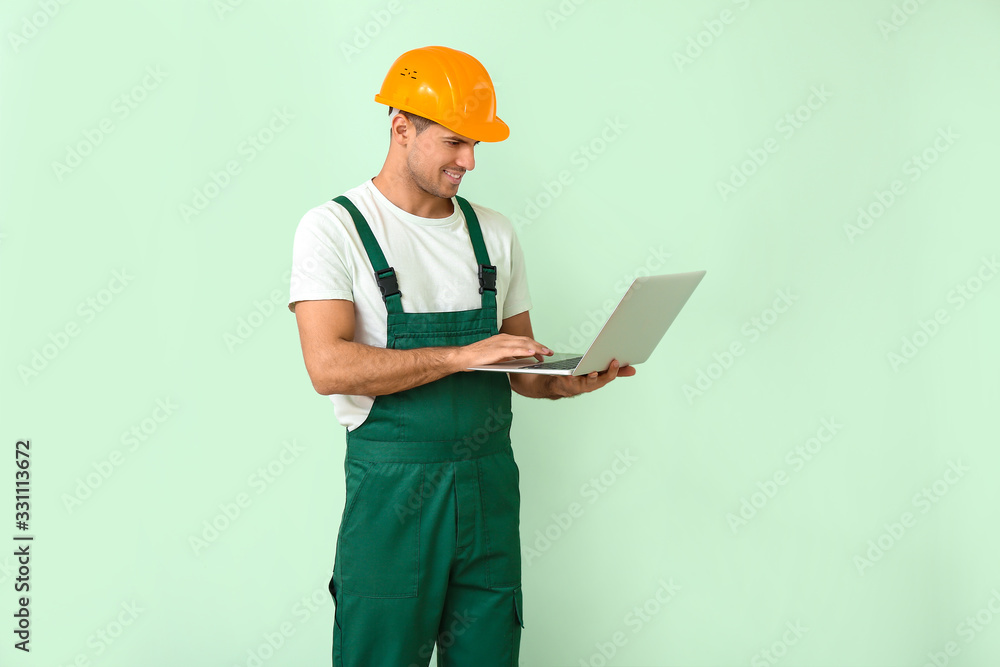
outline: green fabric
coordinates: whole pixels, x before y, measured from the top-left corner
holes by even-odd
[[[511,390],[506,373],[461,372],[394,394],[377,396],[364,423],[348,433],[345,463],[346,497],[330,590],[336,604],[332,659],[335,667],[384,665],[427,666],[434,644],[438,640],[438,665],[516,665],[523,623],[519,529],[519,474],[510,444]],[[403,313],[399,294],[387,298],[387,348],[398,349],[469,344],[497,334],[496,291],[484,288],[481,308],[456,312]],[[346,197],[336,197],[351,213],[372,267],[372,274],[390,267],[361,213]],[[491,265],[478,222],[469,203],[457,197],[464,214],[478,265]],[[468,276],[468,290],[479,290],[479,276]]]

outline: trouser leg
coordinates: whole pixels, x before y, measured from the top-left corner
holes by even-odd
[[[438,633],[438,667],[512,667],[517,666],[522,627],[520,618],[521,592],[520,587],[504,590],[485,589],[470,585],[453,585],[449,589]]]
[[[439,665],[450,667],[516,666],[522,625],[518,471],[510,451],[463,461],[422,464],[375,463],[366,461],[348,461],[347,503],[338,541],[337,562],[330,587],[336,603],[333,649],[334,667],[386,665],[406,667],[426,667],[437,639]]]
[[[455,546],[455,518],[451,464],[348,462],[347,502],[338,542],[336,562],[330,588],[336,603],[333,643],[333,667],[427,667],[434,647],[448,584],[449,571]]]
[[[508,667],[517,665],[523,619],[521,581],[518,473],[512,454],[507,452],[455,464],[455,484],[458,513],[456,554],[438,631],[438,667]]]

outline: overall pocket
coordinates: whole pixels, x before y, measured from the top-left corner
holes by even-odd
[[[346,464],[347,486],[354,494],[349,494],[339,532],[337,565],[341,578],[341,592],[355,596],[374,598],[408,598],[417,596],[421,486],[423,482],[423,468],[421,464],[372,462],[348,459]]]
[[[512,624],[511,641],[511,663],[512,667],[517,667],[518,662],[522,631],[524,626],[523,619],[523,613],[522,590],[520,586],[513,590],[514,608],[514,623]]]

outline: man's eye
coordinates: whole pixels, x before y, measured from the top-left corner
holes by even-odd
[[[449,141],[446,143],[449,143],[451,145],[457,145],[460,143],[456,141]]]

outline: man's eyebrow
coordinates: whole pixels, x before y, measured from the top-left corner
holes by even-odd
[[[443,138],[449,140],[454,140],[459,141],[463,143],[469,143],[468,141],[457,136],[453,135],[448,135]],[[481,142],[478,140],[473,142],[473,146]]]

